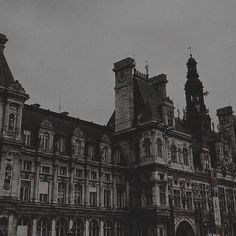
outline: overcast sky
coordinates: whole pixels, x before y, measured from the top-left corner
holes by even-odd
[[[144,71],[145,61],[148,60],[150,65],[150,76],[162,73],[168,74],[168,94],[174,101],[176,107],[182,109],[185,104],[184,89],[186,78],[186,62],[189,56],[188,48],[191,44],[193,55],[198,63],[198,70],[205,89],[211,92],[206,98],[206,104],[210,109],[210,113],[215,116],[216,108],[231,104],[234,108],[236,114],[236,94],[236,0],[230,0],[72,0],[0,0],[0,32],[7,35],[9,40],[6,46],[5,54],[15,79],[20,81],[30,96],[28,103],[40,103],[43,108],[58,111],[60,89],[62,94],[62,110],[67,111],[73,116],[103,124],[107,122],[114,109],[114,75],[112,71],[113,63],[126,57],[131,57],[135,54],[138,70]]]

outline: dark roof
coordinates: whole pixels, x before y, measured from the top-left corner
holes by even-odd
[[[178,118],[175,118],[175,129],[180,132],[189,134],[189,135],[191,134],[191,130],[187,128],[187,127],[184,122],[184,121]]]
[[[14,82],[14,79],[11,72],[7,62],[4,55],[3,50],[2,52],[0,48],[0,86],[7,87],[13,82]]]
[[[81,128],[85,136],[95,140],[100,140],[103,135],[106,134],[110,137],[110,133],[109,129],[104,126],[95,123],[82,120],[75,118],[51,111],[30,105],[25,104],[24,107],[23,112],[22,125],[22,129],[38,129],[43,120],[47,120],[51,122],[55,133],[63,135],[71,135],[76,128]]]

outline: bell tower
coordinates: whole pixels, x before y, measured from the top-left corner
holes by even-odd
[[[211,131],[211,120],[205,105],[204,100],[203,87],[202,83],[199,78],[199,76],[197,70],[197,64],[196,60],[192,57],[192,54],[190,54],[190,58],[188,59],[187,66],[187,80],[185,85],[186,103],[186,118],[187,122],[195,134],[200,134],[207,133]]]

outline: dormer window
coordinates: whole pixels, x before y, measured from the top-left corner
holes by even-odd
[[[114,162],[115,164],[119,164],[121,160],[119,159],[121,158],[120,155],[121,157],[120,151],[116,151],[114,157]]]
[[[63,154],[65,153],[65,137],[61,136],[60,138],[59,136],[59,152]]]
[[[93,146],[89,146],[88,149],[88,157],[92,160],[96,159],[95,158],[94,147]]]
[[[31,131],[27,130],[24,130],[23,133],[23,145],[26,147],[30,147],[31,145]]]
[[[143,145],[144,151],[144,155],[147,156],[145,157],[150,156],[151,152],[150,150],[150,146],[151,144],[149,139],[145,139]]]
[[[78,156],[82,155],[81,154],[81,140],[79,138],[75,138],[73,141],[72,146],[72,154]]]
[[[44,130],[41,134],[40,139],[40,148],[44,149],[45,150],[49,150],[50,144],[50,136],[49,132],[45,131]]]

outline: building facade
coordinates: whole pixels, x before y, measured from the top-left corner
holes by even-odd
[[[139,72],[136,68],[134,59],[127,58],[114,64],[115,84],[115,109],[107,125],[103,126],[69,116],[67,112],[58,113],[43,109],[39,104],[25,105],[29,97],[19,82],[13,78],[3,53],[7,38],[0,33],[0,184],[0,236],[176,236],[236,235],[236,171],[235,167],[236,157],[236,119],[230,106],[218,109],[217,114],[219,121],[218,132],[213,129],[209,114],[204,102],[203,84],[199,78],[196,61],[191,54],[187,64],[187,79],[185,85],[186,107],[183,117],[174,117],[174,102],[167,96],[166,85],[168,81],[165,73],[153,77]]]

